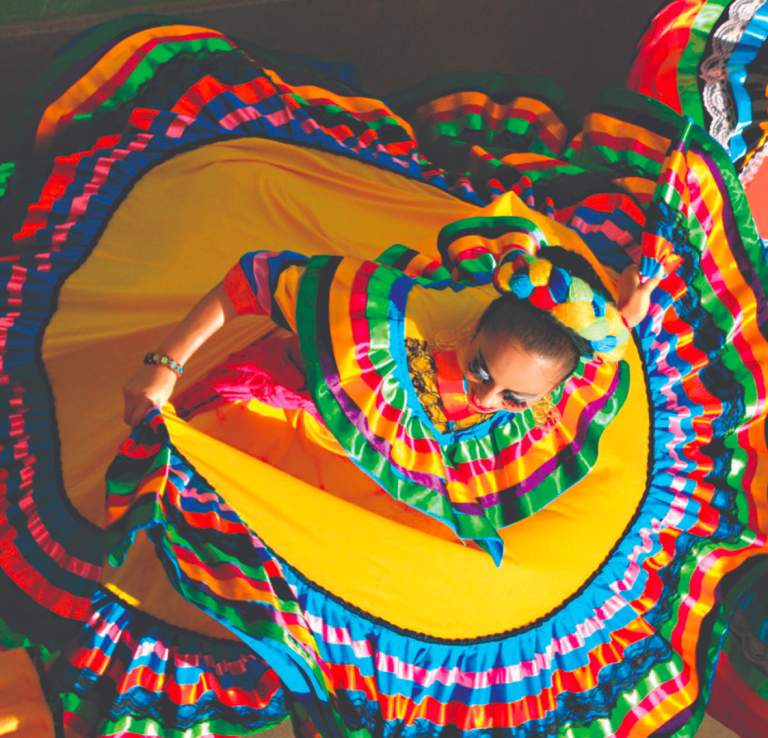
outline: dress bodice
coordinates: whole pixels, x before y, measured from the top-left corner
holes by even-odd
[[[413,362],[429,367],[429,355],[409,357],[408,346],[441,344],[472,328],[494,293],[489,286],[414,277],[390,265],[341,257],[314,257],[306,264],[297,293],[296,326],[307,371],[307,380],[319,412],[351,460],[368,473],[393,497],[445,522],[463,539],[473,540],[499,560],[503,546],[498,530],[535,512],[584,476],[593,465],[600,433],[621,407],[628,385],[628,370],[625,364],[607,364],[582,361],[565,383],[552,394],[562,419],[553,425],[540,425],[531,409],[518,413],[501,411],[459,428],[434,423],[441,408],[424,405],[429,393],[413,381]]]

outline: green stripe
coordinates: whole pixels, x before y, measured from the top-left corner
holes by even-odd
[[[487,510],[483,516],[467,514],[456,510],[444,495],[396,475],[378,450],[368,443],[361,443],[360,433],[331,393],[319,369],[321,346],[325,339],[317,335],[316,316],[328,308],[325,303],[327,258],[317,256],[304,272],[299,292],[298,329],[308,369],[308,383],[314,390],[317,405],[328,426],[352,459],[373,476],[396,498],[423,512],[437,517],[453,527],[460,537],[478,540],[495,538],[496,530],[536,511],[584,476],[595,463],[599,436],[626,399],[629,383],[628,373],[623,365],[617,390],[591,422],[586,434],[583,447],[571,463],[559,466],[534,489],[517,500],[511,514],[499,504]],[[401,274],[395,270],[382,268],[370,279],[366,318],[374,348],[369,354],[381,377],[391,375],[393,362],[389,321],[379,316],[386,315],[392,286]],[[533,426],[532,412],[528,411],[495,428],[485,438],[457,439],[442,451],[442,462],[449,466],[493,457]],[[532,222],[522,218],[468,219],[446,227],[449,235],[461,235],[491,223],[495,226],[536,227]],[[416,415],[407,412],[401,422],[410,437],[434,439],[428,426],[420,421]],[[408,398],[403,388],[393,382],[384,384],[386,399],[392,407],[407,410]],[[378,304],[377,300],[387,300],[385,305]]]
[[[430,127],[431,137],[436,138],[443,137],[460,139],[462,135],[466,131],[474,133],[484,131],[486,141],[490,142],[503,135],[509,134],[521,136],[527,135],[535,126],[529,121],[514,117],[508,118],[500,122],[498,127],[493,127],[488,124],[486,117],[480,113],[469,113],[461,115],[457,115],[451,119],[434,122]]]
[[[0,199],[5,196],[8,190],[8,185],[17,168],[16,162],[4,162],[0,164]]]
[[[180,545],[196,554],[198,559],[206,564],[232,563],[242,572],[242,563],[210,544],[191,542],[181,532],[165,515],[162,505],[157,501],[151,508],[154,522],[162,531],[162,535],[153,534],[152,538],[170,581],[183,597],[238,635],[270,644],[279,644],[306,668],[313,673],[318,685],[323,684],[323,676],[316,661],[287,629],[272,620],[246,621],[240,612],[241,602],[227,599],[208,593],[205,574],[201,580],[189,579],[186,574],[181,574],[175,565],[177,558],[174,546]],[[111,544],[120,552],[127,551],[135,538],[138,529],[131,527],[131,521],[141,519],[146,522],[148,506],[142,504],[142,510],[135,516],[131,513],[110,529]],[[284,600],[271,589],[277,603],[272,604],[262,601],[253,604],[268,611],[298,614],[302,611],[294,599]],[[272,581],[262,571],[256,576],[257,568],[248,568],[247,574],[263,581]],[[187,520],[185,511],[179,510],[191,530],[199,535],[205,535],[206,529],[199,529]],[[112,552],[110,560],[115,559]]]
[[[581,449],[565,463],[559,464],[538,485],[515,500],[515,519],[504,518],[502,505],[498,504],[487,511],[497,528],[507,526],[516,521],[533,514],[547,505],[587,475],[597,461],[599,440],[605,429],[615,417],[619,409],[623,406],[629,391],[630,379],[628,368],[625,362],[621,362],[621,374],[619,383],[615,392],[609,399],[605,406],[590,422]],[[505,511],[509,515],[509,506]]]
[[[396,111],[408,113],[424,103],[449,94],[465,91],[475,91],[484,93],[501,102],[510,101],[519,96],[533,97],[548,104],[570,129],[574,120],[568,107],[566,96],[561,88],[552,80],[544,77],[524,76],[463,70],[456,70],[435,75],[422,83],[388,95],[383,100]]]
[[[762,256],[762,243],[757,231],[746,196],[735,169],[724,150],[718,145],[700,128],[694,128],[691,133],[697,148],[703,149],[713,162],[723,180],[726,189],[722,203],[724,211],[732,208],[734,222],[747,257],[755,272],[758,281],[764,286],[768,285],[768,266]],[[751,417],[747,410],[750,406],[754,407],[759,401],[759,392],[754,375],[745,362],[745,358],[731,340],[724,345],[720,352],[723,363],[743,389],[745,408],[740,419],[739,426]],[[702,307],[710,316],[725,338],[732,335],[737,323],[728,307],[720,300],[705,274],[701,269],[693,279],[694,287],[699,295]],[[692,214],[689,224],[692,243],[703,253],[707,247],[707,236],[697,218]],[[736,296],[740,310],[745,307],[743,294]],[[730,477],[735,478],[736,470],[732,465]],[[704,178],[708,178],[708,171],[704,171]]]
[[[275,727],[283,722],[284,718],[278,718],[254,728],[241,725],[222,718],[204,719],[194,726],[183,728],[176,728],[171,721],[175,721],[175,716],[169,716],[169,721],[161,722],[145,716],[129,715],[122,716],[116,720],[104,719],[105,706],[102,701],[104,697],[100,694],[83,698],[72,692],[65,692],[60,695],[63,709],[67,712],[76,714],[90,726],[97,726],[98,734],[106,737],[120,735],[126,732],[130,732],[149,737],[162,736],[166,738],[196,738],[213,735],[232,737],[247,737]]]
[[[69,75],[79,67],[86,63],[90,66],[93,55],[100,51],[103,56],[110,47],[131,33],[150,27],[189,23],[186,19],[144,14],[140,14],[114,20],[91,28],[78,36],[75,42],[60,50],[47,66],[45,70],[32,86],[24,110],[25,117],[30,118],[33,114],[31,109],[49,104],[48,96],[52,94],[58,96],[64,90],[54,90],[60,77]]]
[[[455,511],[448,498],[434,490],[427,490],[422,486],[394,475],[390,461],[366,441],[362,443],[359,431],[349,419],[329,390],[319,368],[320,362],[318,347],[321,339],[317,334],[315,317],[321,309],[327,311],[327,307],[319,292],[322,270],[328,263],[328,257],[313,257],[306,269],[299,288],[298,330],[307,373],[308,386],[312,388],[316,403],[329,429],[354,461],[376,479],[392,496],[418,510],[446,522],[455,529],[460,537],[479,541],[498,538],[496,531],[482,516],[468,515]],[[407,432],[428,436],[421,423],[412,422],[406,428]],[[393,394],[405,399],[405,392],[399,387],[392,390]],[[383,323],[382,330],[388,332],[389,328],[385,321],[376,321]],[[392,271],[391,282],[397,277],[397,273]]]
[[[289,94],[292,99],[305,108],[317,110],[322,110],[326,115],[333,116],[345,116],[353,119],[356,123],[360,122],[355,113],[335,103],[320,103],[311,101],[294,91]],[[387,107],[383,103],[379,109],[381,114],[378,118],[370,119],[365,121],[365,126],[375,131],[382,129],[389,126],[394,126],[400,128],[404,133],[403,140],[410,140],[411,137],[403,129],[401,121],[391,114]]]
[[[79,118],[92,117],[97,111],[112,109],[136,96],[142,86],[156,75],[157,69],[179,55],[192,53],[197,55],[204,56],[218,52],[225,52],[234,50],[232,44],[224,39],[214,37],[187,41],[176,41],[164,42],[142,57],[141,61],[135,68],[130,75],[111,96],[91,112]]]
[[[677,83],[678,93],[683,113],[691,117],[698,125],[704,125],[705,117],[698,80],[699,74],[699,67],[713,28],[727,6],[731,4],[731,0],[709,0],[698,13],[691,27],[689,41],[680,59],[678,66]]]
[[[454,241],[464,236],[476,234],[490,238],[498,237],[493,235],[500,232],[519,231],[528,233],[543,245],[546,245],[544,233],[534,221],[518,216],[496,216],[484,217],[462,218],[443,227],[438,234],[438,242]]]
[[[711,158],[723,181],[727,194],[726,207],[732,207],[734,221],[746,253],[760,283],[768,286],[768,265],[762,256],[762,243],[756,228],[747,199],[737,173],[725,150],[699,126],[690,126],[686,119],[669,108],[650,98],[625,90],[616,90],[603,97],[605,103],[626,109],[629,119],[634,111],[659,121],[660,126],[677,131],[679,137],[688,132],[691,149],[701,151]],[[703,295],[702,300],[720,329],[728,333],[733,324],[733,319],[719,301],[702,273],[695,277],[694,287]],[[693,213],[689,225],[694,245],[700,250],[706,249],[706,237],[700,224]],[[661,131],[662,135],[670,135],[668,131]]]
[[[742,448],[738,432],[731,431],[723,440],[725,448],[730,452],[731,461],[726,472],[726,482],[729,488],[734,491],[734,500],[735,510],[732,506],[728,511],[729,515],[734,515],[740,524],[746,527],[750,524],[750,505],[746,494],[742,493],[744,485],[744,475],[750,456],[756,453],[755,449],[749,450]],[[762,493],[759,476],[752,479],[752,490],[745,490],[750,497],[759,497]],[[739,426],[743,425],[744,419],[752,417],[748,409],[750,403],[746,403],[744,415],[740,419]],[[750,386],[755,386],[753,381]],[[736,381],[740,381],[737,376]]]
[[[615,735],[616,728],[625,721],[628,713],[654,689],[660,684],[668,681],[679,673],[681,669],[681,662],[675,653],[670,660],[657,663],[640,679],[633,682],[629,690],[621,692],[617,695],[616,703],[607,718],[591,718],[587,723],[569,723],[559,726],[557,734],[560,738],[596,738],[601,737],[608,738]]]
[[[585,144],[575,157],[575,161],[585,169],[591,170],[608,168],[614,177],[628,176],[639,176],[655,181],[661,172],[661,162],[639,152],[622,149],[616,149],[602,145]]]
[[[694,737],[703,717],[710,696],[712,679],[717,657],[720,652],[724,635],[732,616],[732,612],[721,604],[714,602],[709,611],[715,614],[712,619],[702,621],[703,629],[699,636],[699,646],[696,653],[696,663],[692,665],[697,669],[699,678],[699,689],[693,709],[692,716],[685,725],[672,735],[682,738]],[[692,591],[691,580],[703,560],[712,554],[739,551],[750,545],[752,536],[742,537],[734,541],[712,542],[704,538],[692,547],[685,559],[677,585],[673,603],[669,611],[671,617],[659,627],[659,633],[668,639],[679,625],[679,604],[687,592]],[[704,646],[706,654],[703,658],[699,658]]]
[[[112,96],[105,100],[96,107],[73,117],[74,123],[92,119],[102,112],[114,109],[136,97],[144,85],[154,78],[159,68],[181,54],[194,54],[205,56],[218,52],[225,52],[232,51],[232,45],[225,40],[216,38],[179,42],[166,42],[154,48],[150,53],[145,55],[126,80],[113,92]]]

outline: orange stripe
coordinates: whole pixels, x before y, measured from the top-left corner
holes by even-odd
[[[592,135],[598,133],[605,133],[629,141],[634,140],[639,142],[648,148],[662,155],[669,149],[670,139],[652,132],[645,128],[602,113],[591,113],[585,120],[583,132],[586,141],[589,141]]]
[[[97,63],[46,108],[41,117],[36,133],[36,146],[42,146],[53,138],[59,129],[62,119],[96,99],[102,89],[137,55],[145,54],[145,46],[187,34],[200,33],[210,34],[212,38],[227,39],[224,35],[201,26],[185,25],[176,25],[151,28],[129,36],[118,43],[99,59]]]
[[[351,313],[349,303],[352,292],[350,288],[361,262],[354,259],[345,259],[340,264],[334,277],[334,289],[330,290],[328,305],[333,355],[341,377],[345,377],[342,389],[365,414],[370,430],[380,437],[391,441],[392,457],[396,462],[417,471],[444,476],[444,466],[440,457],[433,452],[416,450],[405,442],[400,424],[389,419],[375,409],[380,386],[377,380],[374,390],[363,378],[365,370],[358,360],[356,354],[358,350],[353,341],[352,323],[356,318]],[[349,326],[345,331],[341,326]]]
[[[299,85],[293,86],[288,84],[273,70],[268,70],[268,75],[278,84],[298,95],[313,104],[321,104],[327,102],[335,104],[347,111],[364,115],[380,111],[388,117],[395,119],[400,126],[404,128],[411,138],[415,138],[415,134],[411,125],[406,120],[395,113],[378,99],[360,96],[351,97],[339,95],[326,89],[310,85]]]
[[[513,702],[468,705],[457,701],[444,703],[429,695],[417,704],[398,694],[390,695],[379,693],[374,678],[363,676],[353,664],[331,664],[330,671],[334,683],[338,688],[364,692],[368,700],[378,702],[384,720],[403,720],[410,725],[420,718],[443,725],[454,724],[465,730],[487,728],[490,724],[498,727],[517,726],[531,720],[539,719],[556,708],[558,695],[575,688],[590,689],[597,685],[597,675],[602,668],[621,661],[626,648],[648,636],[651,631],[643,619],[639,618],[620,630],[614,631],[609,642],[599,644],[589,654],[589,663],[572,671],[555,670],[552,676],[552,686],[544,687],[538,694],[526,696]]]

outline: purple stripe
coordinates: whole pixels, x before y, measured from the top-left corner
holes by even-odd
[[[500,504],[500,496],[512,493],[518,498],[523,496],[535,488],[561,464],[563,459],[566,455],[575,456],[579,455],[583,447],[587,432],[596,414],[604,409],[608,402],[613,396],[618,385],[621,372],[617,371],[614,375],[611,386],[607,392],[597,400],[586,407],[579,419],[575,440],[555,456],[549,459],[524,480],[513,486],[492,494],[483,497],[477,503],[483,508],[488,508]],[[455,504],[456,509],[463,511],[463,504]]]
[[[391,454],[392,446],[390,442],[374,434],[368,425],[366,416],[341,386],[337,368],[333,355],[329,321],[324,321],[323,330],[323,339],[318,351],[319,364],[326,386],[338,403],[347,419],[351,422],[368,443],[372,447],[389,461],[390,465],[412,481],[426,488],[439,492],[442,496],[447,497],[447,491],[445,487],[445,480],[435,475],[412,471],[402,466],[393,460]]]
[[[706,163],[713,178],[716,182],[723,202],[722,217],[723,226],[730,245],[730,250],[743,276],[756,296],[757,308],[757,322],[761,332],[765,335],[762,327],[768,320],[768,300],[741,238],[740,232],[734,218],[733,210],[731,206],[730,193],[721,172],[710,155],[697,152]]]

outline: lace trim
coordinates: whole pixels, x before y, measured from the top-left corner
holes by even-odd
[[[427,341],[406,337],[405,343],[409,373],[420,402],[433,425],[441,432],[447,432],[451,426],[448,420],[442,398],[439,391],[437,380],[437,370],[433,354]],[[550,396],[546,396],[530,407],[537,426],[548,430],[562,419]],[[470,427],[484,421],[493,416],[493,412],[489,414],[477,414],[465,419],[453,421],[452,428],[456,430]]]
[[[734,0],[729,9],[729,18],[717,28],[712,38],[712,54],[701,63],[699,74],[705,84],[702,93],[703,104],[711,118],[709,133],[727,150],[736,122],[735,106],[728,90],[727,73],[727,65],[734,49],[740,42],[746,28],[765,0]]]
[[[490,418],[493,414],[479,414],[449,423],[443,401],[439,391],[437,380],[437,370],[433,354],[427,341],[406,337],[405,342],[409,374],[421,404],[433,425],[441,432],[447,432],[452,429],[457,430],[473,426]]]
[[[443,404],[438,391],[436,366],[427,342],[412,338],[405,338],[408,368],[412,382],[420,402],[431,422],[443,433],[447,430],[448,423]]]
[[[742,184],[745,185],[752,181],[768,156],[768,146],[766,146],[768,139],[764,136],[759,149],[751,156],[741,172],[739,174],[739,178]]]

